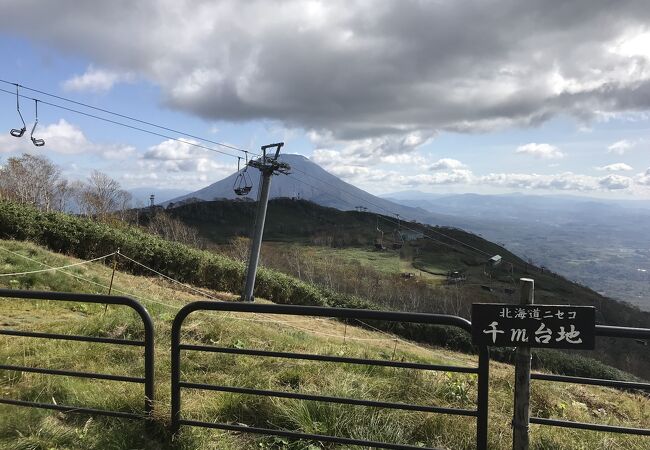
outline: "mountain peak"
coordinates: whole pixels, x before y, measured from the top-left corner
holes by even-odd
[[[323,206],[336,208],[342,210],[353,210],[358,206],[363,206],[369,211],[387,215],[398,214],[403,217],[423,221],[431,219],[431,214],[420,209],[409,207],[375,196],[348,183],[328,172],[310,159],[301,154],[280,154],[279,160],[287,163],[292,167],[289,175],[281,174],[272,178],[270,193],[270,198],[278,198],[285,197],[307,200]],[[166,204],[188,201],[193,198],[208,201],[218,199],[235,199],[240,198],[232,190],[239,174],[235,172],[229,176],[206,187],[191,193],[173,199]],[[253,185],[247,198],[257,199],[260,174],[257,169],[249,167],[248,172]]]

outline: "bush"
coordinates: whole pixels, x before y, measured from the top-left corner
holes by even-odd
[[[223,256],[200,250],[175,242],[168,241],[135,227],[122,224],[111,225],[90,219],[57,212],[43,212],[31,207],[0,200],[0,238],[31,241],[57,252],[71,255],[81,259],[90,259],[119,250],[127,256],[172,278],[201,287],[230,292],[239,292],[244,282],[245,267],[243,263]],[[262,268],[258,272],[255,295],[277,303],[314,306],[325,306],[360,309],[379,309],[376,304],[352,295],[340,293],[306,283],[277,271]],[[447,347],[456,351],[473,352],[470,336],[459,328],[406,323],[378,323],[372,322],[372,326],[418,342]],[[565,374],[602,378],[621,378],[622,372],[591,359],[565,355],[560,352],[536,352],[538,363],[547,370]],[[120,259],[120,269],[135,274],[148,274],[147,270],[136,264]],[[495,349],[492,353],[494,359],[510,363],[510,353],[503,349]]]

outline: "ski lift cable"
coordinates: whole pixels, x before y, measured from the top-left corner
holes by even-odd
[[[453,249],[456,247],[448,243],[433,237],[425,233],[421,230],[417,230],[413,228],[404,225],[402,221],[391,220],[390,218],[383,215],[377,214],[377,221],[380,218],[385,221],[394,225],[398,225],[402,229],[409,231],[422,233],[423,237]],[[492,256],[491,254],[447,235],[429,228],[428,230],[460,244],[474,251],[479,253],[483,256]],[[383,207],[367,200],[347,190],[337,188],[363,201],[368,204],[376,207],[393,214],[390,211]],[[313,178],[326,184],[334,187],[332,184],[315,176],[309,174],[299,169],[294,167],[293,170],[300,172],[309,177]],[[322,190],[309,183],[294,176],[293,179],[309,186],[317,190]],[[516,264],[503,260],[513,266]],[[514,280],[511,284],[515,285]],[[329,191],[330,193],[334,193],[334,191]],[[377,229],[380,231],[377,223]],[[293,174],[289,174],[291,177]]]
[[[377,230],[383,234],[383,231],[379,228],[379,224],[378,222],[380,218],[385,221],[389,223],[395,224],[396,223],[387,218],[379,214],[376,214],[377,220]],[[443,245],[447,246],[451,248],[455,248],[450,244],[444,242],[423,233],[423,236],[434,241],[438,242]],[[311,187],[316,190],[322,190],[311,184],[303,180],[294,177],[293,179],[299,182]],[[410,231],[418,231],[407,227],[403,227]],[[334,191],[328,191],[333,194],[334,194]],[[372,205],[371,201],[367,203]],[[293,176],[290,173],[289,176]],[[291,168],[297,170],[299,169]]]
[[[292,170],[302,173],[306,176],[314,179],[335,188],[339,191],[343,191],[352,196],[370,205],[380,209],[394,216],[395,213],[384,207],[368,200],[348,190],[335,186],[327,181],[306,172],[293,166]],[[492,256],[491,254],[445,234],[434,230],[428,230],[430,231],[452,241],[454,241],[483,255],[488,256]],[[299,180],[295,176],[294,179]],[[393,222],[391,223],[397,224],[397,222]],[[403,228],[407,229],[407,228],[402,225]],[[416,230],[408,229],[412,231]]]
[[[138,131],[161,137],[183,143],[198,148],[236,158],[240,158],[239,156],[212,148],[163,134],[78,110],[21,94],[17,91],[19,87],[38,93],[95,110],[120,117],[168,131],[170,131],[216,145],[238,151],[242,152],[248,157],[248,151],[237,147],[203,138],[194,135],[139,119],[90,105],[26,86],[0,79],[0,82],[8,84],[15,85],[17,89],[16,93],[0,88],[0,92],[4,92],[11,95],[16,95],[17,99],[17,106],[20,97],[33,100],[57,108]],[[428,230],[452,241],[454,241],[483,255],[491,256],[486,252],[436,230]],[[376,204],[349,191],[343,190],[348,194],[361,200],[366,203],[394,215],[388,208]],[[330,183],[304,171],[298,168],[294,168],[294,170],[330,186],[336,187]],[[440,240],[427,236],[428,238],[443,243]],[[412,231],[417,231],[409,228],[403,227]],[[397,226],[403,226],[399,222]],[[313,188],[316,189],[313,185],[309,185]],[[295,179],[299,181],[303,180]]]
[[[491,254],[438,231],[430,229],[426,230],[432,232],[445,238],[458,243],[474,251],[479,253],[483,256],[492,256]],[[384,207],[376,204],[366,199],[347,190],[336,187],[338,191],[342,191],[370,205],[385,211],[390,214],[394,214],[391,211]],[[300,172],[306,176],[315,179],[333,187],[335,186],[328,182],[310,174],[296,167],[292,167],[293,171]],[[450,244],[423,233],[423,236],[427,238],[442,244],[451,248],[455,248]],[[322,188],[318,188],[311,184],[294,176],[293,179],[297,181],[305,184],[317,190],[323,190]],[[415,232],[422,232],[406,226],[401,221],[400,225],[402,229]],[[381,219],[389,223],[396,225],[399,223],[382,215]],[[336,191],[330,191],[333,195]],[[295,174],[289,174],[290,177]]]
[[[208,139],[202,137],[147,121],[99,107],[97,107],[44,91],[16,83],[1,79],[0,82],[7,84],[15,85],[17,89],[20,87],[27,90],[80,106],[98,111],[153,127],[178,134],[205,142],[244,153],[248,153],[248,150],[244,149],[228,144]]]
[[[456,248],[452,245],[439,239],[433,237],[421,231],[419,231],[409,227],[402,226],[404,229],[415,232],[422,232],[423,237],[433,241],[437,242],[442,245],[446,246],[452,249]],[[294,177],[294,181],[295,180],[313,188],[314,189],[318,190],[320,189],[311,184],[303,180]],[[382,215],[377,214],[377,217],[387,222],[393,224],[397,223]],[[335,191],[328,191],[333,194]],[[372,204],[371,201],[367,203]],[[481,253],[488,254],[483,252]],[[288,175],[291,176],[291,174]]]
[[[78,114],[110,123],[138,131],[175,141],[195,147],[221,154],[230,157],[236,158],[239,156],[203,145],[194,143],[180,138],[176,138],[168,135],[149,130],[124,123],[71,108],[21,94],[19,94],[19,97],[36,101],[46,105],[64,110]],[[0,88],[0,92],[9,93],[7,94],[15,95],[15,93],[4,89]]]

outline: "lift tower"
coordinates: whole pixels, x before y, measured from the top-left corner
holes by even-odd
[[[245,285],[241,300],[251,302],[255,301],[253,295],[257,270],[263,235],[272,175],[283,174],[289,174],[290,167],[287,163],[279,162],[278,158],[280,150],[284,145],[283,142],[261,146],[262,154],[261,158],[249,161],[247,165],[256,168],[260,171],[260,187],[255,226],[250,251]],[[271,154],[267,155],[267,150],[275,148],[275,153],[272,157]]]

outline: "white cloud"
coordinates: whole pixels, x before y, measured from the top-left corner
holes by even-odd
[[[620,190],[630,188],[633,183],[632,178],[612,174],[600,179],[596,177],[568,172],[548,175],[537,174],[509,173],[491,174],[477,178],[476,182],[479,184],[486,184],[494,186],[520,189],[537,190],[581,191],[610,190]]]
[[[138,162],[139,167],[152,172],[160,172],[173,173],[184,172],[197,174],[197,179],[201,179],[202,175],[210,173],[210,179],[217,180],[219,176],[224,176],[237,169],[235,164],[224,164],[216,161],[206,156],[206,151],[195,147],[191,144],[198,144],[198,140],[186,139],[177,140],[169,139],[153,146],[149,147]]]
[[[557,147],[546,143],[536,144],[538,143],[531,143],[519,146],[516,150],[516,154],[524,154],[533,156],[537,158],[544,159],[562,159],[565,155]]]
[[[607,190],[619,190],[626,189],[632,186],[633,182],[631,178],[613,174],[605,177],[599,180],[599,185],[603,188]]]
[[[511,126],[534,126],[563,114],[587,124],[595,118],[619,114],[637,114],[650,109],[650,56],[646,49],[650,11],[645,1],[617,2],[594,0],[551,9],[546,2],[493,1],[473,3],[471,9],[462,2],[346,1],[235,1],[143,0],[125,16],[124,2],[34,1],[4,0],[0,26],[5,35],[23,37],[93,61],[103,69],[93,68],[66,83],[71,89],[109,89],[125,72],[157,84],[166,105],[215,121],[275,120],[289,127],[332,133],[337,139],[347,141],[422,133],[429,136],[440,130],[466,132],[488,131]]]
[[[627,140],[624,139],[616,142],[608,146],[608,152],[620,155],[623,155],[627,150],[631,149],[634,145],[631,141]]]
[[[0,134],[0,152],[13,153],[31,153],[38,152],[47,154],[52,153],[67,155],[80,155],[93,156],[98,155],[109,160],[122,160],[133,157],[137,152],[136,148],[130,145],[97,143],[90,140],[79,126],[68,122],[61,118],[58,122],[37,127],[34,136],[45,141],[45,147],[35,147],[27,134],[21,138],[15,138],[8,135]],[[32,130],[28,126],[28,131]]]
[[[548,175],[516,173],[493,173],[481,177],[476,181],[480,184],[486,184],[494,186],[521,189],[561,190],[578,191],[588,191],[598,189],[598,183],[596,178],[584,175],[577,174],[570,172]]]
[[[135,78],[133,74],[129,73],[121,73],[109,70],[95,68],[91,64],[86,70],[86,72],[80,75],[76,75],[69,79],[63,82],[63,88],[67,91],[75,91],[108,92],[117,82],[132,82]]]
[[[424,158],[416,153],[417,149],[431,140],[433,135],[417,132],[413,132],[393,136],[371,137],[362,139],[342,140],[335,138],[331,132],[320,133],[312,130],[308,134],[308,138],[316,148],[313,154],[313,158],[318,164],[327,165],[335,158],[339,163],[343,162],[354,165],[375,165],[383,163],[392,164],[421,164],[425,162]]]
[[[87,152],[94,150],[94,145],[87,138],[81,129],[77,126],[68,122],[64,119],[60,119],[59,122],[37,127],[34,133],[34,138],[45,139],[45,146],[41,149],[64,154],[75,154]],[[15,138],[8,135],[0,135],[0,148],[6,152],[33,152],[35,149],[30,139],[29,134],[31,127],[28,123],[28,130],[22,138]]]
[[[192,145],[199,142],[191,139],[185,139],[175,140],[169,139],[150,147],[144,154],[142,158],[153,160],[179,160],[196,159],[196,154],[200,152]],[[201,151],[202,155],[205,152]]]
[[[635,180],[637,184],[645,186],[650,186],[650,168],[649,168],[644,172],[646,173],[639,174]]]
[[[633,169],[632,167],[627,164],[623,163],[613,163],[615,164],[611,164],[604,166],[595,168],[598,170],[601,171],[613,172],[626,171],[632,171]]]
[[[402,175],[397,177],[397,180],[400,184],[408,186],[424,186],[445,185],[460,184],[464,185],[473,182],[474,177],[471,171],[467,170],[453,170],[449,172],[440,172],[432,174]]]
[[[442,158],[428,167],[429,170],[435,170],[433,171],[442,170],[452,170],[465,169],[467,166],[460,161],[455,159],[449,158]]]

